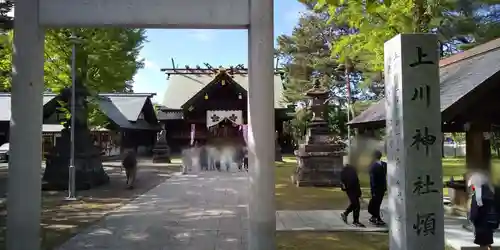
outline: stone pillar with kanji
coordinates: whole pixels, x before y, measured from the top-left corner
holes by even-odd
[[[434,250],[444,250],[444,216],[442,196],[443,185],[442,181],[441,144],[441,126],[438,43],[435,34],[400,34],[385,43],[384,53],[385,67],[386,115],[387,154],[388,162],[388,203],[390,231],[390,250],[415,250],[419,249]]]

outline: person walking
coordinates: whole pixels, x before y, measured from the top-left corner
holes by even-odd
[[[243,150],[243,166],[246,172],[248,172],[249,161],[248,158],[248,148],[246,145]]]
[[[203,171],[207,171],[208,169],[209,161],[208,156],[208,152],[207,145],[202,145],[200,148],[200,160],[201,170]]]
[[[348,225],[348,217],[351,212],[353,213],[353,225],[357,227],[366,227],[359,221],[360,213],[360,205],[361,189],[357,171],[355,166],[354,166],[347,162],[341,172],[341,184],[342,190],[346,193],[350,203],[345,212],[341,213],[341,217],[344,222]]]
[[[134,149],[127,149],[125,152],[125,156],[123,159],[122,163],[124,170],[125,168],[126,176],[126,184],[129,189],[133,189],[136,177],[137,169],[137,160],[136,155]]]
[[[493,244],[493,234],[496,229],[498,229],[500,222],[499,215],[495,205],[495,197],[494,188],[485,173],[475,172],[469,177],[468,186],[472,193],[471,203],[469,213],[469,219],[474,227],[474,243],[480,246],[481,249],[488,250],[492,249],[491,245]]]
[[[382,161],[381,162],[382,154],[380,151],[376,150],[373,155],[373,161],[369,168],[370,183],[371,191],[371,198],[368,207],[368,211],[372,217],[368,220],[371,223],[378,226],[382,226],[386,224],[381,217],[380,208],[384,197],[387,190],[387,163]]]

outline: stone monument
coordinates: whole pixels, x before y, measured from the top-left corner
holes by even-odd
[[[327,122],[327,100],[329,96],[329,91],[321,85],[320,81],[316,80],[313,88],[306,92],[306,95],[311,98],[310,108],[313,113],[313,117],[307,129],[306,142],[300,146],[295,152],[297,159],[298,165],[295,173],[292,177],[292,181],[298,186],[340,186],[340,172],[343,167],[343,156],[346,155],[345,150],[345,144],[339,141],[334,140],[332,135],[330,134]]]
[[[390,234],[390,250],[413,250],[417,249],[438,250],[445,249],[443,194],[441,147],[442,143],[440,100],[439,60],[437,36],[433,34],[400,34],[385,43],[384,50],[384,58],[387,152],[388,201]]]
[[[152,151],[153,151],[153,163],[171,163],[170,153],[170,149],[167,142],[166,137],[166,131],[164,127],[163,127],[161,131],[158,134],[156,143]]]
[[[75,190],[86,190],[109,182],[109,177],[103,168],[100,150],[94,146],[87,122],[88,121],[87,112],[87,103],[86,98],[88,94],[86,90],[80,81],[76,81],[75,116],[75,155],[74,163],[75,165]],[[71,150],[71,133],[69,127],[71,121],[67,121],[60,137],[56,138],[56,145],[49,154],[46,161],[46,166],[43,177],[43,189],[48,190],[64,190],[68,189],[68,181]],[[71,106],[71,88],[66,88],[58,97],[62,102],[67,103]]]

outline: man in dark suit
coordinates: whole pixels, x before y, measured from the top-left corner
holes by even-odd
[[[344,167],[341,172],[341,176],[342,190],[346,192],[350,203],[345,212],[341,213],[341,217],[343,221],[347,224],[347,218],[352,211],[353,215],[353,225],[357,227],[366,227],[361,223],[359,222],[360,208],[360,202],[359,200],[361,196],[361,191],[360,184],[356,168],[352,165],[350,163],[346,163]]]
[[[370,180],[371,192],[371,198],[368,207],[368,212],[371,214],[370,223],[380,226],[385,225],[385,222],[381,219],[380,210],[381,205],[384,197],[387,190],[387,163],[382,161],[381,160],[382,154],[380,151],[376,150],[373,155],[373,161],[369,169]]]

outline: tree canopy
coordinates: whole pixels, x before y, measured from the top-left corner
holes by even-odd
[[[12,10],[13,5],[13,1],[7,0],[0,2],[0,92],[4,91],[10,78],[11,66],[10,62],[11,58],[10,47],[10,43],[11,39],[9,37],[8,32],[12,27],[12,20],[14,19],[7,14]]]
[[[143,62],[139,57],[140,50],[146,40],[145,31],[141,29],[111,28],[109,29],[79,29],[73,30],[67,29],[47,30],[45,38],[45,61],[44,68],[46,90],[58,93],[65,87],[71,86],[71,73],[72,43],[69,39],[73,31],[78,38],[78,43],[76,47],[77,54],[76,58],[77,75],[91,93],[108,92],[123,92],[132,90],[133,78],[138,69],[143,68]],[[0,82],[3,89],[9,91],[11,82],[10,76],[12,53],[12,31],[0,37],[3,46],[0,51],[0,70],[10,72],[0,76]]]
[[[286,80],[284,94],[286,101],[303,106],[307,103],[305,92],[311,88],[315,79],[320,79],[323,85],[330,90],[329,112],[331,117],[331,130],[345,135],[346,110],[342,108],[346,102],[347,90],[345,65],[341,65],[337,59],[331,56],[331,43],[354,31],[345,26],[327,22],[330,18],[329,13],[308,11],[301,16],[291,35],[282,35],[278,37],[278,46],[276,53],[286,73]],[[372,98],[374,94],[369,90],[360,88],[362,76],[360,71],[348,67],[349,83],[352,100]],[[299,137],[305,133],[306,120],[310,118],[310,114],[304,110],[298,112],[290,128],[295,137]],[[312,6],[308,6],[311,11]]]
[[[366,107],[374,100],[383,96],[383,46],[387,40],[400,33],[428,32],[437,34],[442,56],[444,57],[500,36],[500,4],[495,0],[445,0],[433,1],[411,0],[374,1],[354,0],[350,1],[340,0],[298,0],[307,6],[307,11],[302,14],[291,35],[278,36],[278,47],[276,53],[287,75],[285,97],[287,101],[299,104],[305,104],[304,92],[311,87],[314,78],[320,78],[331,91],[330,126],[332,130],[341,133],[346,130],[345,105],[347,101],[346,86],[350,87],[353,102],[351,114],[355,114]],[[298,112],[296,119],[289,125],[295,127],[299,134],[303,133],[308,116],[307,112]],[[348,68],[350,84],[346,84],[346,75],[341,66]]]
[[[52,91],[58,92],[63,88],[71,85],[71,66],[72,43],[69,39],[72,33],[76,35],[77,39],[76,46],[76,57],[77,77],[83,81],[88,90],[94,93],[105,92],[116,92],[131,91],[131,85],[133,82],[133,77],[139,68],[143,68],[143,62],[139,58],[139,53],[146,38],[144,29],[109,28],[107,29],[80,29],[72,30],[68,29],[48,30],[46,36],[45,56],[46,60],[45,67],[45,77],[46,87]]]
[[[498,7],[498,2],[491,0],[448,0],[430,1],[414,0],[370,1],[355,0],[351,1],[319,0],[316,5],[316,10],[320,12],[327,12],[331,15],[329,22],[346,24],[350,28],[357,31],[343,36],[332,45],[332,55],[342,61],[348,59],[353,60],[358,68],[362,68],[365,73],[372,72],[377,73],[383,71],[383,43],[399,33],[426,32],[437,33],[441,44],[442,56],[446,56],[466,47],[460,45],[467,45],[471,46],[488,41],[499,36],[500,18],[500,11]]]
[[[98,109],[92,97],[99,93],[106,92],[132,92],[133,77],[139,69],[143,67],[143,62],[139,57],[139,53],[146,39],[145,29],[115,28],[106,29],[50,29],[46,31],[45,42],[44,82],[46,91],[50,92],[59,93],[65,88],[71,86],[71,68],[73,43],[70,39],[72,34],[76,35],[76,59],[77,77],[84,85],[91,94],[89,109],[90,113],[89,118],[92,125],[102,125],[106,119]],[[12,31],[0,33],[0,91],[6,92],[10,91],[11,82],[12,56]]]
[[[77,71],[76,76],[84,85],[91,94],[89,105],[89,113],[90,125],[101,126],[106,124],[107,119],[98,108],[97,104],[92,97],[103,92],[132,92],[133,77],[139,69],[143,67],[143,61],[139,59],[139,53],[146,38],[144,29],[109,28],[107,29],[70,29],[50,30],[46,33],[45,56],[45,79],[46,89],[52,92],[58,93],[65,88],[71,86],[71,60],[73,43],[76,44],[76,65]],[[72,42],[70,38],[73,33],[76,38]]]

